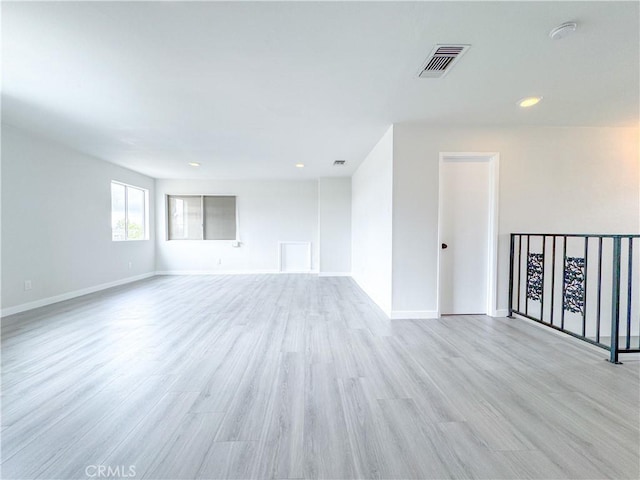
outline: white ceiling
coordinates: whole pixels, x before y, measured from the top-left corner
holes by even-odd
[[[158,178],[308,178],[351,174],[391,123],[417,121],[440,126],[544,125],[549,126],[639,126],[639,2],[553,2],[283,3],[189,3],[170,2],[134,3],[2,3],[2,122],[26,128],[106,160]],[[418,79],[418,70],[435,43],[465,43],[473,46],[444,79]],[[547,32],[566,20],[580,24],[574,35],[558,42],[550,39]],[[516,107],[516,101],[526,95],[544,95],[544,101],[528,111]],[[332,167],[334,159],[347,159],[347,167]],[[202,162],[199,170],[185,165],[190,161]],[[293,167],[298,161],[307,164],[303,170]]]

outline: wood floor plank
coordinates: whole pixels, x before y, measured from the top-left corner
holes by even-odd
[[[211,446],[195,478],[218,480],[248,480],[258,478],[254,473],[254,461],[257,447],[256,442],[214,442]]]
[[[170,443],[175,432],[181,428],[187,413],[197,397],[197,393],[193,392],[180,393],[171,392],[164,395],[160,400],[123,440],[108,451],[99,460],[97,464],[129,466],[135,467],[136,476],[144,477],[145,473],[153,467],[157,454],[161,451]]]
[[[434,424],[424,422],[418,406],[413,399],[384,399],[377,401],[383,416],[390,445],[390,450],[395,453],[388,461],[388,465],[392,465],[392,473],[393,477],[418,479],[423,478],[453,478],[457,472],[452,465],[451,459],[442,452],[440,437],[436,433]]]
[[[253,349],[250,362],[241,380],[232,402],[216,435],[216,441],[220,442],[241,441],[257,441],[261,436],[265,420],[273,407],[274,398],[281,361],[280,347],[286,326],[285,318],[281,309],[277,309],[270,318],[265,319],[266,326],[262,331],[259,341]]]
[[[353,455],[357,478],[369,478],[373,479],[384,478],[389,474],[387,454],[391,453],[386,444],[384,427],[380,425],[381,421],[380,412],[368,401],[367,396],[362,387],[360,378],[349,378],[338,380],[340,395],[344,411],[346,424],[350,445]]]
[[[74,409],[60,416],[56,416],[58,421],[47,424],[41,429],[21,437],[20,424],[13,425],[11,432],[3,432],[3,458],[2,469],[4,478],[39,478],[42,472],[54,468],[54,464],[66,463],[69,457],[68,453],[71,446],[79,443],[83,437],[105,418],[113,418],[130,397],[144,396],[147,405],[152,406],[158,401],[157,380],[149,377],[140,383],[140,379],[133,379],[138,385],[130,382],[120,385],[113,383],[100,395],[91,398]],[[97,459],[86,456],[86,464],[99,463]],[[143,411],[146,416],[146,411],[139,406],[135,422],[139,419]]]
[[[356,468],[353,460],[342,403],[340,399],[337,377],[333,363],[318,363],[309,361],[306,365],[304,390],[305,396],[304,438],[305,478],[325,478],[348,479],[356,477]]]
[[[181,420],[177,429],[162,449],[158,450],[156,455],[143,477],[151,480],[156,479],[185,479],[196,478],[214,441],[215,435],[223,419],[223,413],[187,413]]]
[[[259,448],[255,472],[258,478],[304,478],[304,433],[305,405],[304,386],[305,365],[303,352],[288,352],[280,355],[280,363],[272,406],[265,418],[263,431],[258,444]]]
[[[91,465],[100,465],[115,446],[121,444],[142,422],[146,421],[147,415],[153,412],[156,405],[164,399],[172,380],[170,376],[152,376],[142,382],[145,387],[136,390],[104,415],[91,422],[91,428],[87,429],[83,436],[79,437],[74,441],[68,441],[63,444],[66,448],[58,461],[52,463],[39,475],[43,478],[80,478],[86,475],[86,468]],[[147,412],[144,416],[140,412]]]

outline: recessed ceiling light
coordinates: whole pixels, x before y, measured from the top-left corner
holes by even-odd
[[[298,168],[304,168],[305,165],[302,163],[297,163],[294,165]]]
[[[537,104],[541,101],[543,97],[539,96],[535,96],[537,97],[527,97],[522,99],[518,101],[518,105],[521,107],[525,108],[533,106]]]
[[[199,167],[200,165],[200,163],[196,162],[189,162],[188,165],[194,167]]]

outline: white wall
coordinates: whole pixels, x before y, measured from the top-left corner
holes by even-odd
[[[203,180],[156,180],[157,234],[156,270],[160,272],[185,273],[228,273],[275,272],[279,270],[278,257],[279,241],[300,241],[312,243],[312,267],[315,272],[318,268],[318,182],[313,180],[303,181],[225,181]],[[166,226],[166,194],[225,194],[237,196],[240,248],[234,248],[231,241],[168,241]]]
[[[438,160],[440,152],[500,152],[498,309],[507,309],[509,237],[510,232],[588,233],[638,233],[640,229],[638,129],[629,128],[494,128],[480,129],[436,128],[415,124],[396,124],[394,128],[393,182],[393,311],[436,311],[436,270],[438,250]]]
[[[326,275],[345,274],[351,274],[351,177],[322,177],[318,182],[319,222],[320,274]]]
[[[391,311],[392,297],[392,212],[393,190],[393,162],[394,126],[387,131],[359,167],[352,177],[352,276],[361,287],[388,315]]]
[[[112,242],[111,237],[111,204],[110,181],[115,180],[149,189],[152,200],[155,180],[131,171],[86,155],[6,125],[2,125],[2,314],[12,313],[69,295],[153,273],[154,269],[154,257],[153,220],[150,226],[151,240],[131,242]],[[32,290],[24,291],[24,280],[32,280]],[[153,204],[149,215],[153,218]]]

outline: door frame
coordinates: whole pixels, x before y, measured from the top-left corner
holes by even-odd
[[[489,162],[490,172],[489,197],[489,214],[487,264],[488,279],[487,284],[487,293],[485,314],[493,317],[497,316],[498,243],[499,195],[499,160],[500,154],[496,152],[440,152],[439,157],[438,188],[438,208],[437,279],[437,316],[441,317],[441,273],[442,237],[442,180],[443,163],[447,160],[457,160],[462,161],[466,159],[480,160]]]

